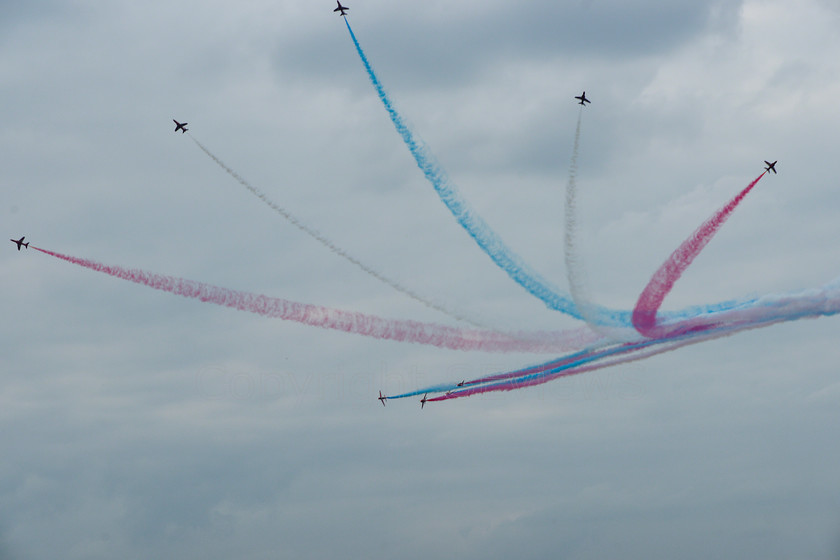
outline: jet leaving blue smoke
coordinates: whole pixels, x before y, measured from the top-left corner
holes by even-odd
[[[377,76],[346,18],[344,18],[349,33],[370,80],[395,127],[428,181],[432,184],[441,200],[460,224],[488,256],[518,284],[553,309],[577,319],[583,319],[582,314],[570,295],[555,286],[541,276],[523,261],[521,257],[508,247],[504,242],[474,210],[450,180],[424,142],[416,136],[397,111]],[[752,304],[753,300],[737,301],[733,300],[705,306],[690,307],[678,312],[661,313],[660,317],[667,320],[682,320],[706,314],[747,307]],[[593,304],[588,312],[594,314],[594,319],[602,326],[631,327],[631,312],[627,310],[614,310]]]
[[[570,297],[544,279],[524,263],[501,239],[471,207],[461,195],[424,143],[411,131],[393,105],[367,58],[349,24],[345,19],[348,30],[371,81],[388,113],[395,127],[428,181],[432,184],[441,199],[459,223],[471,236],[487,255],[516,282],[542,301],[549,307],[577,318],[581,318],[579,312]]]

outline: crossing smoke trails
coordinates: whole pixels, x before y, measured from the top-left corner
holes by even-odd
[[[427,402],[440,401],[498,391],[508,391],[538,385],[561,377],[579,374],[642,359],[690,345],[784,322],[840,314],[840,277],[819,289],[787,294],[771,294],[753,301],[752,305],[705,315],[665,325],[656,325],[656,313],[662,302],[682,274],[762,177],[763,173],[706,221],[684,242],[672,254],[654,275],[640,297],[636,307],[639,313],[637,340],[623,343],[601,343],[575,353],[534,366],[484,377],[459,384],[440,385],[389,397],[391,399],[404,398],[429,393],[445,393],[439,397],[428,398]]]
[[[386,277],[374,269],[358,260],[336,245],[321,233],[305,224],[288,211],[274,202],[264,193],[249,183],[194,137],[190,134],[189,136],[198,147],[220,167],[267,206],[294,226],[320,243],[333,253],[345,259],[370,276],[389,286],[412,299],[430,308],[438,311],[452,318],[480,328],[486,327],[460,313],[455,312],[441,305],[421,296],[415,292],[395,281]]]
[[[656,272],[642,292],[633,311],[632,322],[639,333],[651,338],[661,338],[670,334],[675,334],[685,327],[677,325],[669,328],[656,326],[656,314],[664,300],[682,274],[710,241],[740,203],[766,173],[766,170],[754,180],[723,207],[704,223],[682,244],[678,247]]]
[[[703,318],[693,319],[680,330],[674,330],[662,338],[641,340],[611,345],[600,345],[534,366],[464,382],[460,387],[456,384],[438,385],[388,397],[392,400],[425,394],[444,393],[440,396],[428,398],[427,402],[447,400],[498,391],[509,391],[539,385],[561,377],[570,376],[644,359],[689,345],[729,336],[743,331],[761,328],[784,322],[840,314],[840,277],[820,288],[795,293],[768,295],[758,299],[752,308],[733,310]]]
[[[393,399],[429,393],[446,393],[428,400],[443,400],[493,391],[510,390],[542,383],[561,376],[580,373],[644,358],[690,344],[784,321],[835,313],[836,309],[825,310],[826,292],[814,302],[808,293],[799,300],[794,296],[768,296],[760,300],[751,299],[733,300],[711,305],[692,307],[676,312],[658,314],[660,306],[678,279],[764,174],[760,175],[732,200],[708,220],[685,242],[678,248],[656,273],[642,293],[633,311],[612,310],[592,304],[586,296],[584,277],[576,246],[576,179],[580,129],[580,114],[578,120],[566,196],[565,257],[571,296],[565,294],[547,282],[527,266],[469,206],[426,147],[408,127],[388,96],[345,17],[345,24],[370,80],[398,132],[427,179],[458,222],[473,238],[484,252],[515,281],[551,308],[587,322],[590,327],[600,332],[609,332],[609,338],[626,342],[609,344],[604,341],[571,355],[536,366],[458,384],[440,385],[389,397]],[[803,304],[790,314],[779,313],[775,302],[762,310],[762,302],[773,301],[774,297],[793,298],[788,303]],[[633,326],[635,333],[626,328]]]
[[[579,112],[566,194],[565,258],[571,297],[546,282],[505,245],[459,193],[426,147],[411,131],[388,98],[345,17],[346,26],[371,81],[396,128],[423,173],[455,218],[492,260],[513,279],[550,308],[584,320],[592,327],[566,331],[527,331],[505,332],[476,328],[458,328],[432,323],[389,319],[224,288],[182,278],[108,265],[31,246],[36,251],[84,268],[180,296],[274,318],[381,339],[422,344],[463,351],[552,353],[562,351],[571,353],[538,364],[457,383],[444,383],[385,398],[390,400],[430,394],[436,395],[423,401],[439,401],[498,391],[508,391],[538,385],[556,379],[643,359],[689,345],[779,323],[840,314],[840,278],[816,289],[737,300],[661,314],[660,307],[678,280],[766,173],[762,173],[704,222],[662,264],[641,293],[633,311],[613,310],[592,304],[585,294],[586,284],[576,244],[577,164],[582,116]],[[372,276],[426,305],[459,320],[467,320],[409,291],[366,266],[267,198],[191,136],[202,151],[260,200],[305,233]]]
[[[840,281],[835,281],[816,291],[808,291],[790,295],[770,295],[755,301],[752,307],[718,312],[663,326],[656,326],[656,314],[663,301],[683,273],[710,241],[738,206],[767,172],[761,174],[707,220],[673,252],[652,278],[640,296],[634,312],[634,326],[642,338],[630,342],[599,345],[538,365],[481,378],[457,385],[437,386],[390,397],[392,399],[409,397],[428,393],[445,393],[426,401],[439,401],[498,391],[508,391],[538,385],[560,377],[574,375],[646,358],[691,344],[731,335],[744,330],[759,328],[781,322],[834,314],[840,311],[840,297],[837,291]],[[567,193],[567,202],[575,197]]]
[[[546,304],[550,308],[557,310],[577,318],[581,318],[573,301],[527,266],[518,255],[505,245],[501,239],[471,207],[448,177],[427,147],[406,124],[402,116],[398,113],[377,76],[346,18],[344,20],[358,54],[379,97],[399,134],[426,178],[432,185],[440,198],[460,224],[488,256],[517,283]]]
[[[490,352],[548,352],[565,351],[593,342],[596,337],[584,329],[561,332],[535,332],[521,331],[507,334],[494,331],[456,328],[437,324],[406,320],[390,320],[372,315],[335,309],[219,287],[200,282],[133,269],[128,269],[62,254],[32,246],[37,251],[79,266],[125,280],[184,297],[269,317],[386,340],[423,344],[456,350],[474,350]]]
[[[371,82],[397,131],[426,178],[431,183],[442,202],[446,205],[457,221],[489,257],[518,284],[553,309],[577,319],[585,318],[572,298],[543,278],[523,261],[521,257],[510,249],[503,241],[473,209],[450,180],[428,148],[408,126],[395,107],[375,72],[345,16],[345,24],[358,54]],[[663,318],[672,320],[687,319],[705,314],[728,310],[750,305],[752,300],[733,300],[705,306],[687,308],[682,311],[663,313]],[[590,305],[589,310],[596,315],[599,325],[615,327],[628,327],[632,325],[632,315],[630,311],[608,309],[601,306]]]

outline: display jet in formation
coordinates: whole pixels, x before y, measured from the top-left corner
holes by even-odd
[[[579,100],[579,104],[585,106],[585,103],[591,103],[591,101],[587,99],[585,95],[585,91],[584,90],[580,97],[579,95],[574,98]]]
[[[381,392],[380,390],[378,400],[382,403],[383,407],[386,405],[385,401],[388,397],[383,395]]]
[[[427,394],[424,394],[423,400],[422,398],[421,401],[421,409],[423,409],[427,400]]]
[[[29,242],[24,243],[23,241],[25,237],[26,236],[22,236],[19,240],[10,239],[12,242],[17,244],[17,248],[19,252],[21,250],[21,246],[26,247],[28,250],[29,244]]]
[[[176,120],[173,119],[173,121],[176,125],[175,133],[179,130],[181,130],[183,134],[184,133],[188,130],[186,127],[188,123],[180,123]]]
[[[336,12],[340,12],[339,16],[346,16],[346,11],[350,9],[349,8],[341,5],[339,0],[337,0],[337,3],[338,7],[332,11]]]
[[[771,163],[765,160],[765,162],[764,163],[768,166],[764,169],[768,172],[771,171],[775,174],[777,174],[776,169],[775,171],[775,166],[778,160],[775,161]]]

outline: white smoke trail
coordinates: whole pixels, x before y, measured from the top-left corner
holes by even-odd
[[[209,157],[240,184],[270,208],[300,230],[316,240],[333,253],[345,259],[367,274],[412,299],[430,308],[440,312],[452,318],[480,328],[489,328],[463,314],[449,309],[441,304],[424,297],[395,281],[385,276],[357,259],[336,245],[321,233],[305,224],[285,209],[271,200],[261,191],[252,185],[224,163],[205,146],[189,133],[194,143]]]
[[[583,107],[579,112],[576,128],[568,181],[566,189],[565,209],[564,255],[570,294],[583,319],[590,328],[610,338],[615,338],[615,333],[607,332],[600,319],[596,308],[592,305],[587,288],[587,276],[581,258],[578,253],[576,242],[577,226],[577,213],[576,180],[582,115]]]

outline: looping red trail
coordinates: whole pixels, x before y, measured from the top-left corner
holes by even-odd
[[[657,326],[656,315],[664,300],[678,280],[694,259],[712,239],[734,210],[766,173],[765,171],[755,179],[723,207],[705,222],[687,239],[677,248],[655,273],[640,295],[632,315],[632,324],[639,333],[650,338],[659,338],[676,334],[687,326],[679,324],[668,326]],[[694,322],[690,329],[703,328]]]

